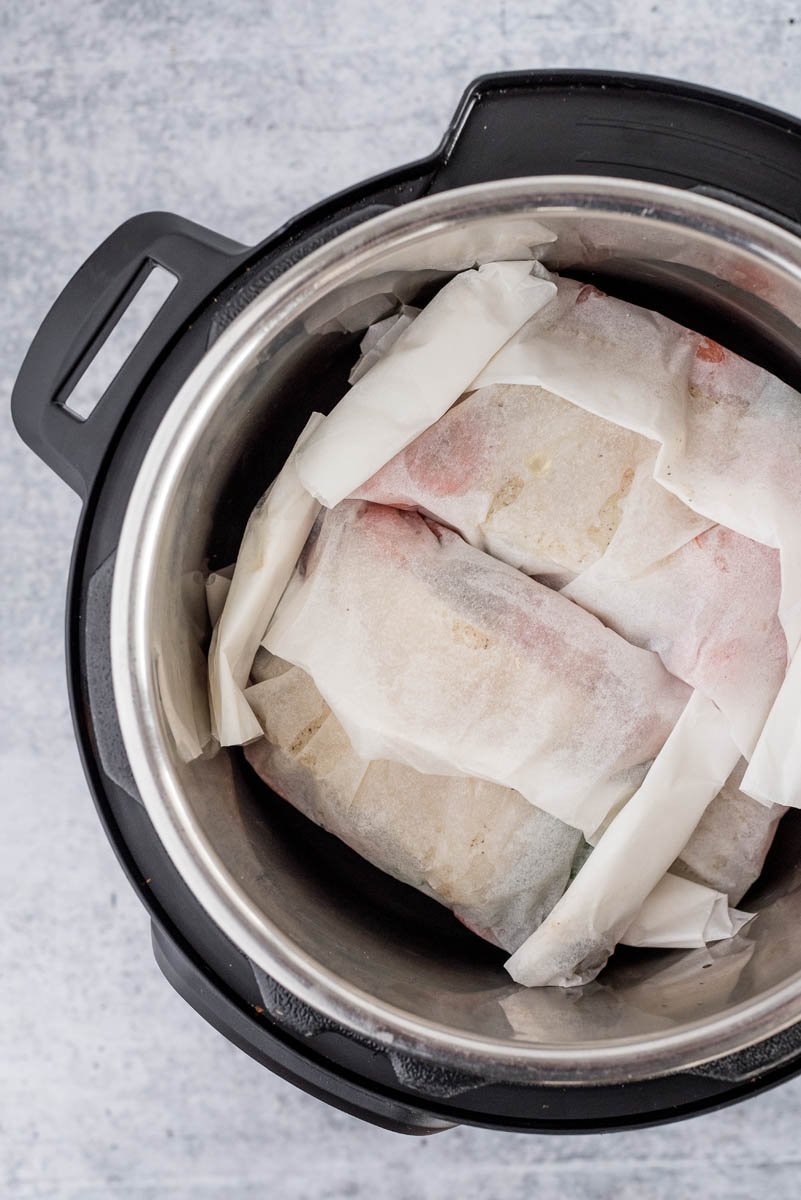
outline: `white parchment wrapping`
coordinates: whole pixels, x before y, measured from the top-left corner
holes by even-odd
[[[235,564],[231,564],[230,566],[209,574],[205,580],[205,588],[207,609],[212,629],[216,626],[222,613],[230,586]]]
[[[261,649],[256,657],[246,698],[265,731],[265,739],[249,743],[244,752],[256,772],[276,791],[306,815],[378,867],[447,905],[473,931],[512,953],[550,912],[567,885],[581,842],[580,833],[529,804],[517,792],[475,778],[423,775],[399,763],[361,760],[308,674]],[[735,932],[739,919],[730,915],[726,896],[685,879],[668,877],[648,896],[636,920],[622,940],[631,945],[683,948],[700,946]]]
[[[430,774],[470,774],[519,790],[530,802],[590,835],[634,791],[687,701],[690,689],[667,673],[656,655],[632,646],[560,594],[467,545],[458,535],[413,513],[348,500],[323,515],[267,632],[265,647],[309,672],[362,758],[395,760]]]
[[[801,538],[797,517],[801,501],[801,396],[786,384],[709,339],[688,331],[662,316],[604,295],[590,286],[559,279],[557,301],[520,330],[473,382],[475,388],[501,383],[538,384],[585,409],[661,443],[654,477],[696,511],[744,536],[781,551],[782,586],[779,613],[791,656],[801,639]],[[742,788],[765,802],[801,805],[801,744],[798,705],[801,669],[789,672],[767,723],[764,743],[757,745]]]
[[[739,752],[730,735],[726,719],[712,702],[695,691],[638,791],[612,820],[595,848],[547,919],[505,964],[513,979],[528,986],[576,986],[595,978],[620,939],[632,925],[644,901],[656,887],[693,832],[707,806],[718,793],[739,759]]]
[[[209,654],[209,694],[212,719],[217,738],[222,746],[244,743],[261,735],[261,729],[243,695],[257,648],[290,577],[319,510],[319,505],[304,489],[298,478],[295,467],[298,450],[324,419],[320,413],[314,413],[309,419],[285,465],[251,514],[242,541],[222,613],[214,629]]]
[[[766,805],[779,802],[787,806],[801,807],[801,653],[797,646],[778,696],[769,714],[742,782],[743,790]]]
[[[613,541],[608,554],[568,584],[562,591],[634,644],[656,651],[669,670],[714,701],[728,717],[732,734],[743,755],[750,756],[785,675],[788,646],[778,615],[781,584],[778,552],[721,525],[714,525],[647,569],[630,575],[628,562],[623,570]]]
[[[401,764],[358,758],[341,726],[305,672],[261,651],[253,675],[260,680],[247,690],[246,696],[267,735],[244,750],[251,765],[276,792],[379,868],[446,904],[471,930],[512,952],[550,911],[567,884],[581,835],[506,788],[475,778],[423,775]]]
[[[506,216],[489,221],[485,219],[438,232],[436,238],[421,240],[393,251],[391,258],[392,269],[417,271],[424,269],[443,271],[463,271],[478,264],[487,264],[500,261],[519,261],[536,258],[539,249],[557,241],[557,235],[530,216]]]
[[[763,805],[744,793],[740,787],[747,763],[741,759],[718,794],[706,810],[692,836],[671,868],[672,873],[694,881],[726,894],[731,904],[737,904],[760,875],[781,817],[788,810],[780,805]]]
[[[469,543],[554,586],[571,579],[607,555],[614,542],[617,570],[640,571],[707,529],[712,522],[693,511],[653,479],[658,445],[641,435],[598,417],[539,387],[497,385],[472,392],[354,492],[356,497],[379,503],[415,507],[458,530]]]
[[[371,266],[349,283],[320,298],[304,316],[304,323],[310,332],[354,331],[389,317],[399,302],[405,304],[415,299],[421,289],[445,283],[451,274],[489,263],[534,260],[542,247],[556,240],[556,235],[529,217],[474,223],[445,232],[439,231],[435,239],[418,240],[393,252],[383,271],[378,276]],[[530,269],[545,272],[536,261],[529,261]]]
[[[299,477],[308,491],[329,508],[338,503],[445,412],[456,401],[478,371],[521,326],[556,294],[554,283],[531,274],[532,262],[500,262],[463,272],[448,282],[370,371],[351,388],[299,453],[297,463]]]
[[[628,946],[670,949],[696,949],[717,941],[735,936],[754,915],[730,908],[728,895],[670,873],[663,877],[646,899],[636,918],[620,938],[620,943]]]
[[[388,317],[369,326],[360,344],[360,357],[349,373],[349,383],[353,385],[388,352],[401,335],[410,326],[421,310],[413,306],[401,305],[399,309]]]

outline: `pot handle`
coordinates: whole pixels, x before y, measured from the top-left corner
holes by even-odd
[[[17,430],[27,445],[85,500],[133,398],[175,336],[207,296],[232,273],[246,248],[177,215],[154,211],[131,218],[110,235],[84,263],[58,297],[39,328],[22,365],[12,393],[12,415]],[[155,265],[162,267],[177,278],[175,286],[91,412],[85,419],[68,410],[65,402]]]
[[[307,1046],[300,1046],[269,1019],[261,1008],[249,1012],[237,1003],[197,966],[184,949],[155,921],[151,924],[154,958],[166,979],[184,1000],[226,1038],[275,1074],[318,1099],[366,1122],[399,1133],[420,1136],[446,1131],[454,1127],[453,1122],[415,1107],[413,1099],[361,1083],[355,1074],[328,1062]]]

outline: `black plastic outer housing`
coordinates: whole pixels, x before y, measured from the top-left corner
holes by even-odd
[[[735,97],[678,82],[634,75],[541,70],[484,76],[470,85],[438,150],[432,156],[360,184],[299,215],[256,247],[246,248],[170,214],[152,213],[133,218],[108,238],[67,285],[40,329],[19,373],[11,404],[19,434],[84,500],[71,566],[66,619],[67,658],[72,712],[83,763],[101,821],[129,879],[151,915],[155,958],[174,988],[222,1034],[270,1069],[311,1094],[359,1117],[402,1133],[429,1133],[460,1123],[523,1131],[563,1133],[621,1129],[673,1120],[735,1101],[801,1072],[801,1030],[799,1026],[742,1053],[689,1072],[613,1086],[496,1085],[464,1077],[430,1063],[393,1057],[284,996],[282,1023],[270,1018],[263,999],[270,986],[206,915],[169,861],[136,794],[117,723],[111,682],[108,619],[114,557],[129,495],[150,440],[176,392],[222,328],[287,267],[352,224],[430,193],[493,179],[564,173],[623,177],[700,190],[743,206],[795,230],[801,225],[801,124],[788,116]],[[155,262],[178,276],[175,289],[86,422],[64,408],[70,392]]]

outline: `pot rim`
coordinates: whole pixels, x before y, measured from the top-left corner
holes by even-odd
[[[714,1019],[690,1022],[674,1030],[595,1043],[555,1044],[513,1043],[463,1034],[379,1000],[322,967],[289,940],[249,898],[223,864],[196,822],[163,746],[155,713],[157,692],[151,650],[150,621],[151,570],[159,539],[162,514],[168,511],[179,477],[210,415],[253,352],[255,343],[265,346],[322,295],[366,269],[381,254],[410,246],[463,220],[501,214],[529,216],[547,224],[548,213],[617,213],[736,245],[801,288],[801,239],[763,218],[707,196],[646,182],[578,175],[553,175],[482,183],[429,196],[381,214],[336,237],[286,271],[243,310],[206,353],[175,396],[148,449],[131,492],[117,550],[111,606],[111,652],[114,693],[123,740],[140,797],[163,846],[196,899],[227,936],[255,965],[312,1007],[357,1032],[401,1050],[453,1066],[507,1078],[536,1076],[538,1083],[573,1084],[632,1081],[680,1070],[732,1053],[777,1034],[801,1018],[801,973]]]

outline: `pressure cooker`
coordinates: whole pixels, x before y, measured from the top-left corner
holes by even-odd
[[[544,263],[671,316],[734,349],[801,389],[801,124],[788,116],[720,92],[655,78],[594,72],[540,71],[485,76],[470,84],[436,153],[360,184],[307,210],[252,248],[168,213],[136,215],[110,235],[67,284],[35,336],[13,390],[13,416],[22,438],[84,501],[72,558],[66,617],[67,666],[75,733],[97,812],[128,879],[150,913],[155,960],[176,990],[224,1036],[271,1070],[316,1097],[375,1124],[407,1133],[430,1133],[462,1123],[519,1131],[570,1132],[629,1128],[683,1117],[743,1098],[801,1072],[801,814],[789,813],[746,907],[760,916],[733,945],[704,952],[621,950],[598,980],[580,989],[521,989],[502,971],[503,953],[479,941],[434,902],[376,870],[268,790],[236,749],[186,762],[174,739],[176,693],[199,714],[206,704],[204,654],[210,630],[190,583],[234,560],[248,513],[285,458],[312,410],[328,411],[344,392],[370,305],[388,278],[407,280],[410,298],[424,299],[460,265],[483,259],[500,231],[537,226],[554,236],[538,252]],[[69,406],[72,390],[155,265],[173,273],[176,285],[89,416],[82,420]]]

